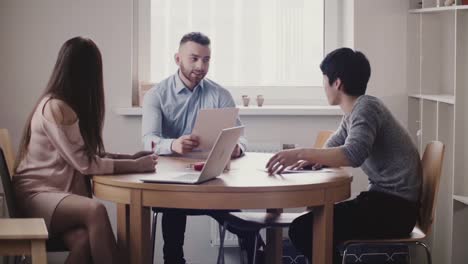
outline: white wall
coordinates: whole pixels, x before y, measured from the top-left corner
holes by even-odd
[[[0,117],[0,127],[8,128],[13,137],[13,144],[16,150],[24,123],[35,102],[45,86],[50,74],[59,49],[63,42],[72,37],[80,35],[92,38],[100,48],[103,56],[107,113],[104,131],[105,145],[109,151],[124,152],[132,152],[140,149],[140,118],[119,116],[114,114],[112,109],[116,107],[128,107],[131,103],[132,0],[83,0],[79,1],[65,0],[0,0],[0,7]],[[347,3],[345,9],[356,13],[346,13],[343,21],[350,21],[354,18],[354,44],[368,56],[373,67],[373,73],[369,87],[370,94],[382,97],[399,119],[406,125],[405,51],[406,11],[406,0],[359,0],[352,4]],[[340,117],[256,117],[250,116],[242,118],[248,129],[246,134],[251,142],[269,142],[296,143],[302,145],[310,145],[318,129],[335,129],[339,123]],[[194,263],[213,263],[216,256],[216,248],[209,247],[209,223],[205,217],[192,217],[188,224],[186,244],[186,256]],[[353,192],[365,188],[366,180],[358,170],[354,170]],[[110,204],[108,208],[112,223],[115,224],[115,208]],[[62,262],[61,257],[53,256],[50,261]],[[349,36],[347,32],[344,38],[346,43],[351,43]],[[353,25],[343,22],[347,28],[353,29]],[[237,258],[236,252],[230,252],[233,259]]]
[[[354,0],[354,46],[356,49],[364,52],[370,61],[372,68],[372,75],[368,87],[368,93],[382,98],[387,105],[392,111],[395,116],[406,126],[407,122],[407,100],[406,77],[406,43],[407,11],[409,8],[409,1],[405,0]]]

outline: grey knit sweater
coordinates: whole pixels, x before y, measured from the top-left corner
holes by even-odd
[[[422,173],[420,159],[418,152],[408,133],[379,99],[367,95],[363,95],[358,98],[350,114],[344,116],[339,128],[330,139],[326,143],[326,147],[335,147],[342,146],[345,154],[353,167],[360,167],[369,176],[369,190],[389,193],[406,199],[412,201],[418,201],[422,180]]]

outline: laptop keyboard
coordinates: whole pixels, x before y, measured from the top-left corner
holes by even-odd
[[[187,173],[189,174],[185,174],[172,178],[175,179],[180,180],[195,181],[199,178],[200,174],[194,173]]]

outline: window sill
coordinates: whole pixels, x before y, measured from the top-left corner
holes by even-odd
[[[336,106],[317,106],[295,105],[269,105],[260,107],[256,106],[250,106],[246,107],[242,106],[237,106],[240,110],[239,112],[241,116],[342,116],[343,114],[342,110]],[[114,112],[118,115],[127,116],[142,116],[142,107],[123,107],[121,108],[114,108]]]

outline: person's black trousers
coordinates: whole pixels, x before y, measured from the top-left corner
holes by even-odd
[[[342,259],[338,250],[337,245],[347,240],[354,239],[362,239],[402,237],[410,234],[416,223],[419,207],[417,203],[409,201],[397,196],[381,192],[370,191],[359,194],[355,199],[335,204],[334,209],[334,238],[333,242],[334,246],[333,259],[333,263],[341,263]],[[289,236],[294,246],[306,256],[311,262],[312,256],[312,240],[313,230],[312,225],[314,216],[313,211],[295,219],[291,225],[289,231]]]
[[[163,249],[164,261],[165,264],[185,264],[183,249],[187,215],[207,215],[213,217],[221,226],[224,222],[224,215],[230,211],[220,210],[201,210],[179,209],[165,209],[157,208],[156,210],[163,213],[162,220],[162,232],[164,243]],[[237,235],[241,245],[247,252],[249,263],[252,263],[254,242],[256,232],[248,232],[237,229],[233,227],[228,227],[228,230],[232,233]]]

